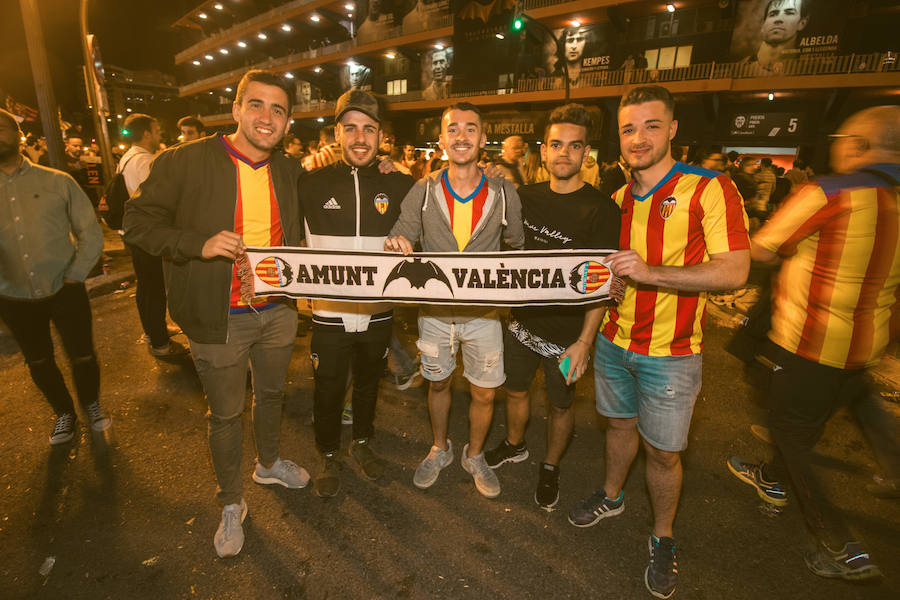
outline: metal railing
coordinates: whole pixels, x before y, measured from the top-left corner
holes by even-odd
[[[777,77],[783,77],[900,72],[895,54],[880,53],[824,57],[789,59],[770,69],[764,69],[757,64],[748,62],[730,63],[702,63],[667,69],[624,69],[592,72],[582,75],[576,87],[603,87],[666,82]],[[471,87],[452,86],[450,98],[506,95],[515,95],[520,93],[562,90],[564,86],[563,77],[553,76],[518,79],[514,87],[486,89]],[[422,100],[422,90],[411,90],[407,94],[387,97],[390,104]],[[334,102],[321,102],[309,112],[333,108]],[[208,118],[215,120],[230,115],[215,115]],[[295,115],[302,119],[302,112]]]
[[[276,69],[307,60],[352,50],[358,48],[366,52],[366,46],[378,44],[381,40],[371,40],[359,43],[356,37],[346,41],[291,54],[231,70],[208,77],[180,87],[178,92],[183,96],[199,91],[208,90],[211,86],[216,87],[232,81],[238,80],[249,69]],[[443,15],[436,26],[426,31],[442,29],[449,26],[452,22],[452,14]],[[393,39],[401,36],[401,26],[396,26],[388,30],[388,34],[379,37],[383,39]]]

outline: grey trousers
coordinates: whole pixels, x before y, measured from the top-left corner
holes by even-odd
[[[224,505],[239,503],[242,496],[241,467],[242,445],[242,415],[245,401],[248,364],[252,372],[254,399],[252,407],[252,420],[258,460],[267,465],[279,459],[280,428],[286,376],[291,357],[297,326],[297,312],[283,304],[266,310],[229,315],[228,338],[225,344],[206,344],[190,340],[191,353],[206,396],[209,409],[207,414],[209,445],[218,485],[217,500]]]

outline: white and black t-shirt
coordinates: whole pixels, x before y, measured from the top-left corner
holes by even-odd
[[[562,194],[551,191],[549,181],[520,187],[518,191],[521,200],[526,250],[587,249],[615,249],[619,247],[620,211],[615,202],[587,183],[574,193]],[[576,341],[583,325],[585,306],[580,306],[515,307],[511,312],[511,318],[519,322],[528,332],[562,347],[567,347]]]

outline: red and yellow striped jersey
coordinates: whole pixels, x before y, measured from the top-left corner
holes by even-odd
[[[898,192],[887,181],[872,173],[858,172],[847,175],[823,178],[804,186],[791,196],[755,236],[754,243],[785,258],[775,286],[770,340],[788,351],[820,364],[843,369],[859,369],[876,364],[890,340],[891,322],[900,316],[900,269]],[[900,168],[896,165],[874,165],[878,169],[900,179]]]
[[[220,137],[236,168],[237,186],[234,232],[242,236],[244,244],[248,246],[277,246],[282,244],[283,236],[279,210],[270,173],[269,160],[254,163],[231,145],[225,136]],[[237,265],[233,270],[230,300],[231,311],[248,310],[248,304],[240,297],[240,280],[237,275]],[[251,302],[255,308],[269,303],[264,297]]]
[[[614,199],[621,209],[620,249],[634,249],[651,266],[686,266],[707,262],[710,255],[748,249],[747,218],[741,197],[731,179],[720,173],[678,162],[662,180],[645,196],[637,197],[632,194],[630,182],[615,192]],[[601,334],[620,347],[648,356],[668,356],[701,353],[707,294],[703,292],[688,292],[646,285],[628,285],[623,302],[608,311],[601,328]]]
[[[472,233],[481,219],[484,206],[488,196],[489,188],[486,178],[483,174],[480,183],[468,197],[462,198],[451,189],[446,170],[441,178],[443,191],[448,210],[453,233],[457,241],[458,250],[463,251],[471,237]]]

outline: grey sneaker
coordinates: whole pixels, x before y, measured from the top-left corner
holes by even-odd
[[[65,413],[57,417],[54,429],[51,434],[49,440],[50,445],[58,445],[68,443],[73,439],[76,429],[77,419],[75,413]]]
[[[477,489],[484,496],[488,498],[493,498],[498,497],[501,491],[499,481],[496,474],[488,465],[485,459],[483,452],[473,457],[467,457],[468,444],[466,444],[463,449],[461,457],[461,467],[472,475]]]
[[[323,453],[323,465],[321,470],[317,475],[315,481],[315,488],[316,494],[320,497],[332,497],[336,495],[340,488],[340,473],[342,466],[336,452]]]
[[[107,430],[111,425],[111,418],[105,415],[98,402],[93,402],[85,408],[89,417],[91,429],[95,432],[102,432]]]
[[[240,504],[234,504],[226,505],[223,509],[222,518],[214,538],[214,544],[218,557],[225,558],[235,556],[240,553],[244,542],[244,536],[242,524],[248,513],[248,508],[246,503],[242,498]]]
[[[303,468],[289,460],[284,460],[279,458],[269,469],[265,468],[262,464],[257,461],[255,469],[252,475],[253,480],[259,484],[277,484],[292,489],[299,489],[303,488],[308,484],[310,477],[309,473]]]
[[[422,489],[427,489],[435,483],[439,475],[440,471],[451,464],[454,456],[452,442],[448,439],[448,450],[442,450],[437,446],[433,446],[425,459],[417,467],[414,475],[413,482],[416,487]]]
[[[165,345],[158,348],[148,344],[148,351],[153,357],[165,360],[170,360],[184,358],[190,355],[189,349],[177,342],[171,340]]]

